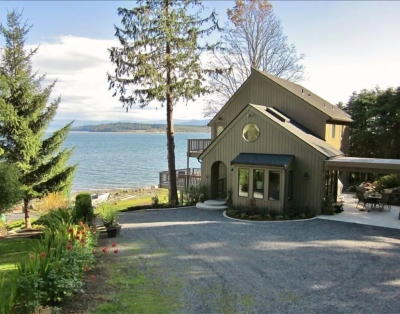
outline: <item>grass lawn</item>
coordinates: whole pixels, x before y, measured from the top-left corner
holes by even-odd
[[[133,243],[127,249],[131,251],[130,255],[120,256],[110,256],[110,259],[104,263],[103,270],[106,276],[104,287],[105,289],[101,291],[103,295],[95,299],[96,303],[93,307],[91,313],[96,314],[120,313],[153,314],[161,314],[175,312],[183,305],[178,301],[179,297],[182,292],[182,284],[179,276],[172,276],[167,280],[162,276],[161,265],[151,263],[144,258],[138,257],[140,253],[140,245]]]
[[[4,239],[0,240],[0,280],[3,280],[3,275],[5,280],[3,289],[0,293],[0,300],[2,297],[2,293],[7,292],[7,287],[10,283],[10,278],[12,274],[16,271],[16,267],[15,263],[19,261],[22,258],[26,258],[30,251],[31,246],[34,240],[26,238],[21,238],[19,239]]]
[[[137,198],[132,198],[127,200],[121,201],[120,201],[115,205],[113,205],[114,208],[118,210],[123,210],[129,207],[137,206],[142,205],[147,205],[152,203],[152,199],[151,201],[152,196],[148,195],[150,196],[146,196]],[[168,190],[164,189],[161,189],[157,190],[157,193],[159,200],[160,203],[164,203],[167,202],[168,194]]]

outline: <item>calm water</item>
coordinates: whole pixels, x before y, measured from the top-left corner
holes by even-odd
[[[167,157],[166,134],[138,133],[101,133],[79,132],[71,132],[64,146],[76,148],[71,161],[73,163],[79,162],[73,185],[73,190],[94,189],[145,187],[158,184],[158,172],[168,170]],[[210,138],[210,133],[180,133],[175,135],[175,145],[176,165],[177,169],[182,168],[186,168],[186,162],[187,139],[203,139]],[[196,158],[190,158],[190,167],[201,167]]]

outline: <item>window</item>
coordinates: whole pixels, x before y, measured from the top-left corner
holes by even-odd
[[[293,189],[293,170],[290,170],[288,174],[288,200],[291,200],[292,199]]]
[[[247,169],[240,169],[239,167],[239,193],[238,193],[240,197],[248,197],[249,195],[249,191],[248,193],[249,187],[249,170]]]
[[[259,138],[260,132],[259,128],[256,124],[252,123],[248,123],[250,124],[246,124],[243,129],[243,137],[246,141],[250,142],[254,142],[255,141]]]
[[[280,172],[278,171],[269,171],[269,175],[268,194],[268,200],[279,201],[280,195],[279,197],[280,191]]]
[[[331,125],[331,137],[334,138],[335,138],[336,126],[337,125]]]
[[[222,126],[218,126],[217,129],[217,137],[224,129],[224,127]]]
[[[259,199],[263,199],[264,197],[264,171],[262,170],[253,170],[253,198]]]

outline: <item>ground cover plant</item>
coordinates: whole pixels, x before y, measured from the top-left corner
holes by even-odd
[[[97,230],[82,222],[78,224],[73,223],[73,217],[70,210],[64,209],[52,210],[49,214],[40,217],[44,234],[42,239],[30,242],[29,248],[24,246],[19,255],[13,273],[2,279],[0,295],[2,295],[2,301],[0,307],[0,313],[33,313],[41,306],[54,306],[64,299],[80,291],[83,285],[82,280],[84,273],[93,267],[95,260],[92,249],[97,245]],[[17,260],[12,255],[3,263],[8,267]],[[13,240],[4,240],[0,243],[6,243]],[[13,247],[8,247],[8,251],[14,251]]]

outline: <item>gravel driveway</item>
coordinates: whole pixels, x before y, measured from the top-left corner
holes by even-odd
[[[120,239],[122,253],[144,261],[158,270],[150,279],[165,285],[165,293],[175,293],[181,305],[177,313],[325,313],[400,313],[400,234],[399,230],[315,219],[310,221],[265,223],[233,221],[223,217],[221,212],[206,211],[193,208],[126,213],[119,216],[123,227]],[[135,253],[127,249],[133,243],[141,248]]]

